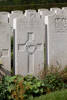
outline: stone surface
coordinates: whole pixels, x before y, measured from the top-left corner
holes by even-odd
[[[39,15],[40,14],[34,13],[36,12],[32,13],[28,12],[30,13],[25,15],[27,16],[20,17],[14,20],[15,24],[16,24],[15,29],[15,74],[19,74],[24,75],[31,74],[38,75],[39,72],[44,69],[44,39],[45,29],[44,24]]]
[[[49,10],[47,9],[38,9],[38,12],[41,16],[49,14]]]
[[[21,13],[22,15],[23,11],[19,10],[15,10],[10,12],[12,13],[10,14],[16,13],[20,14]]]
[[[0,12],[0,22],[8,23],[8,17],[9,13],[7,12]]]
[[[18,17],[22,15],[23,17],[23,12],[21,11],[12,11],[9,17],[9,22],[12,29],[13,27],[13,22],[14,18]]]
[[[45,27],[45,32],[44,43],[46,48],[46,43],[47,39],[46,41],[47,37],[47,20],[46,16],[50,16],[54,14],[54,12],[51,12],[47,9],[38,9],[38,13],[40,14],[42,20],[43,20]]]
[[[50,8],[51,13],[52,12],[56,12],[55,13],[62,11],[61,10],[60,8]]]
[[[36,14],[36,10],[28,9],[27,11],[26,9],[24,15],[27,16],[31,16],[32,14]]]
[[[10,35],[11,31],[9,25],[6,23],[1,23],[0,21],[0,64],[2,64],[2,66],[0,66],[0,77],[1,75],[10,74],[11,70],[11,55],[10,50],[11,52],[10,48],[11,50],[10,45],[11,47],[10,40]]]
[[[67,15],[63,14],[63,12],[61,13],[59,13],[52,16],[47,16],[48,20],[47,31],[47,62],[49,66],[53,65],[58,66],[56,65],[61,65],[63,68],[66,64],[67,66]]]

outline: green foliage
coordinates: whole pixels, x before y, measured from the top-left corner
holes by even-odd
[[[15,76],[11,77],[9,76],[5,76],[4,78],[3,76],[2,82],[0,84],[0,100],[19,100],[23,100],[23,93],[24,93],[23,86],[23,78],[20,76]],[[21,95],[22,93],[22,97]],[[22,84],[21,85],[21,83],[22,83]],[[21,87],[22,87],[23,88],[21,88]],[[22,92],[21,90],[22,89]],[[20,98],[20,96],[21,96],[21,97]],[[21,99],[21,98],[22,98],[22,99]]]
[[[39,97],[35,98],[31,98],[31,97],[28,99],[26,100],[67,100],[67,90],[60,90],[62,91],[58,91],[45,95],[43,95]]]
[[[26,100],[26,99],[28,100],[30,96],[31,100],[32,100],[33,97],[38,97],[45,94],[58,90],[65,89],[67,88],[67,84],[66,83],[63,79],[61,75],[60,77],[60,72],[59,74],[57,73],[49,73],[45,76],[44,80],[41,80],[31,75],[28,75],[24,77],[20,76],[11,76],[13,77],[9,76],[5,76],[3,77],[1,82],[0,83],[0,100],[6,100],[4,99],[9,100]],[[66,72],[66,69],[63,70]]]
[[[62,3],[67,2],[66,0],[5,0],[7,1],[4,0],[2,1],[0,1],[1,5],[2,4],[4,3],[5,5],[9,4],[7,5],[14,4],[12,5],[21,4],[38,4],[51,3]]]
[[[31,75],[27,75],[29,76],[24,77],[24,81],[25,93],[25,98],[28,98],[30,96],[34,96],[32,97],[42,95],[44,92],[44,87],[43,89],[44,85],[44,82],[43,81],[38,79]]]
[[[66,83],[67,85],[67,66],[65,66],[65,68],[60,72],[60,76],[61,76],[65,84]]]
[[[41,8],[45,8],[49,9],[53,7],[59,7],[59,8],[63,7],[67,7],[67,3],[44,3],[40,4],[42,3],[38,4],[40,3],[35,4],[31,3],[33,4],[29,3],[30,4],[24,4],[16,5],[18,4],[15,5],[10,3],[10,4],[11,5],[7,4],[2,3],[2,5],[0,2],[0,11],[6,11],[10,12],[14,10],[23,10],[23,11],[27,9],[36,9],[37,10]]]
[[[47,75],[46,76],[44,81],[45,87],[48,93],[49,92],[59,90],[66,87],[65,86],[65,85],[61,77],[62,76],[60,76],[56,73],[52,73]]]

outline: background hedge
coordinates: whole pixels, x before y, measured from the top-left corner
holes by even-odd
[[[53,7],[57,7],[62,8],[63,7],[67,7],[67,3],[48,3],[50,4],[46,3],[48,4],[31,4],[19,5],[1,5],[0,3],[0,11],[9,11],[9,12],[13,10],[23,10],[24,11],[26,9],[36,9],[36,10],[41,8],[45,8],[49,9]]]

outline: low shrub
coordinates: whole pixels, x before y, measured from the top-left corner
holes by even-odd
[[[44,80],[45,87],[47,91],[45,92],[50,92],[58,90],[62,90],[61,89],[66,87],[66,85],[63,81],[61,77],[61,76],[58,75],[58,73],[53,73],[46,75],[46,76]]]
[[[66,83],[67,85],[67,66],[65,66],[63,70],[60,72],[60,76],[61,76],[65,84]]]
[[[67,79],[64,79],[64,74],[63,76],[61,72],[63,71],[59,72],[57,72],[57,70],[53,72],[52,71],[48,71],[45,75],[44,79],[42,79],[42,80],[31,75],[28,75],[24,77],[20,76],[11,76],[13,77],[9,76],[5,76],[3,77],[1,82],[0,83],[0,100],[6,100],[4,99],[9,100],[26,100],[26,99],[28,100],[30,96],[31,98],[35,97],[38,97],[42,95],[44,95],[48,93],[56,91],[56,90],[67,89],[67,85],[66,81],[63,81]],[[67,69],[65,68],[63,72],[66,73],[67,73]]]
[[[29,76],[24,77],[24,81],[25,93],[25,98],[28,98],[29,96],[33,96],[33,97],[42,95],[43,93],[44,95],[44,82],[43,81],[38,79],[31,75],[27,75]]]
[[[23,78],[20,76],[15,76],[11,77],[9,76],[5,76],[4,78],[3,76],[2,82],[0,84],[0,100],[23,100],[24,96],[23,97],[24,91],[23,82]]]

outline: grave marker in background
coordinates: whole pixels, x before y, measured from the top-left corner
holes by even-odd
[[[49,66],[53,65],[58,66],[56,65],[61,65],[63,68],[66,64],[67,66],[67,16],[65,13],[64,15],[62,11],[61,13],[56,14],[52,16],[48,16],[48,20],[47,31],[47,56],[48,60],[47,61]]]
[[[0,64],[2,64],[2,66],[0,68],[0,76],[3,75],[8,74],[9,75],[11,71],[11,49],[10,51],[11,47],[10,49],[11,44],[10,41],[10,37],[11,31],[9,25],[6,23],[0,23]]]
[[[23,17],[23,11],[12,11],[9,17],[9,22],[11,27],[13,28],[13,22],[14,18],[18,17],[22,15]]]
[[[7,23],[8,23],[8,19],[9,13],[7,12],[0,12],[0,22]]]

